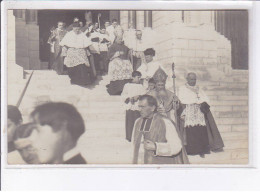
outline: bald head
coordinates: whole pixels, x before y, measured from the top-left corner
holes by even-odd
[[[194,72],[190,72],[189,74],[188,72],[186,79],[187,79],[187,83],[191,86],[195,86],[196,84],[197,77],[195,73]]]

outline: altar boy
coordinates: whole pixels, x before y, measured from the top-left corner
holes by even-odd
[[[138,102],[139,96],[143,95],[147,92],[141,83],[141,80],[140,80],[142,76],[140,72],[136,71],[135,70],[132,74],[132,79],[131,83],[129,83],[125,84],[123,91],[121,95],[126,105],[126,120],[125,124],[126,132],[126,138],[129,142],[131,141],[132,133],[135,121],[136,121],[136,119],[140,117],[140,114],[138,106]]]

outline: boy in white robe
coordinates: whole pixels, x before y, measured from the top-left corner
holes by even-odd
[[[139,109],[137,103],[138,105],[138,100],[139,96],[144,95],[146,92],[145,88],[143,86],[140,81],[141,75],[141,73],[137,71],[132,72],[132,76],[133,78],[131,83],[126,83],[123,90],[122,95],[121,93],[122,99],[126,105],[126,120],[125,124],[126,130],[126,138],[129,142],[131,141],[132,133],[135,121],[136,121],[136,119],[140,117]]]

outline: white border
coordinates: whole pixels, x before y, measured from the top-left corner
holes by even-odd
[[[25,166],[13,165],[10,168],[6,163],[6,157],[2,156],[2,187],[10,189],[15,188],[29,188],[27,189],[37,188],[46,189],[43,180],[47,181],[41,175],[45,175],[48,181],[48,188],[60,188],[64,187],[67,189],[78,188],[87,189],[100,189],[98,183],[104,184],[107,188],[120,189],[132,184],[131,188],[144,187],[148,186],[152,189],[159,188],[169,188],[182,189],[196,189],[219,188],[219,184],[215,181],[222,182],[221,188],[245,188],[246,185],[240,184],[234,184],[228,185],[229,182],[238,183],[239,179],[245,179],[247,174],[251,173],[252,177],[248,178],[244,183],[258,183],[259,175],[254,173],[259,171],[257,168],[257,154],[259,143],[255,140],[259,140],[259,134],[256,129],[260,127],[259,123],[257,106],[259,101],[256,95],[256,80],[259,76],[257,76],[257,69],[260,73],[260,66],[256,64],[256,57],[259,52],[259,45],[255,44],[259,30],[259,26],[256,30],[256,14],[260,12],[260,3],[254,2],[236,2],[232,1],[218,2],[149,2],[142,1],[136,2],[113,2],[109,1],[97,2],[74,2],[45,2],[41,1],[37,2],[3,2],[1,7],[2,11],[2,29],[7,29],[7,9],[77,9],[81,9],[85,6],[89,9],[133,9],[137,10],[152,9],[157,9],[167,10],[172,9],[176,10],[187,9],[197,10],[212,9],[249,9],[250,26],[249,31],[250,35],[249,46],[250,44],[249,67],[250,80],[249,95],[249,129],[249,138],[249,154],[250,165],[246,166],[255,168],[230,168],[233,167],[245,167],[245,165],[177,165],[172,166],[166,165],[149,165],[134,167],[130,165],[76,165],[61,166],[45,165],[42,169],[32,165]],[[1,95],[2,93],[1,110],[3,114],[6,110],[6,77],[7,73],[6,69],[6,65],[2,65],[1,70],[2,74],[1,79]],[[2,30],[2,53],[1,64],[6,64],[7,30]],[[89,184],[80,184],[79,179],[75,179],[78,174],[82,177],[88,177]],[[132,182],[126,184],[124,176],[126,172]],[[217,172],[222,179],[218,179],[209,184],[210,180],[213,180]],[[123,185],[119,185],[114,182],[111,184],[111,178],[117,179]],[[1,118],[1,130],[6,124],[6,119]],[[203,188],[195,184],[199,182],[206,183]],[[2,149],[5,145],[4,137],[2,134]],[[143,181],[144,180],[150,180],[150,185]],[[154,180],[161,180],[160,185]],[[171,181],[165,178],[171,176]],[[191,184],[189,188],[187,188],[187,183]],[[67,181],[72,181],[74,185]],[[242,172],[245,176],[241,177]],[[124,167],[133,167],[127,169]],[[116,172],[117,176],[113,176]],[[254,176],[258,176],[255,180]],[[96,179],[99,176],[100,180]],[[67,167],[74,167],[73,169]]]

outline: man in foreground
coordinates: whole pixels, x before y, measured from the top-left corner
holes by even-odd
[[[132,139],[134,146],[133,160],[133,164],[174,164],[178,163],[177,158],[181,151],[182,147],[181,141],[179,137],[175,127],[171,121],[165,117],[160,114],[156,113],[157,106],[157,102],[155,98],[148,95],[144,95],[139,98],[139,105],[141,118],[138,119],[135,123],[133,135]]]
[[[17,107],[12,105],[8,105],[8,110],[7,117],[8,115],[7,122],[7,129],[8,147],[8,153],[12,152],[16,149],[15,148],[13,140],[14,140],[14,136],[16,129],[20,124],[21,126],[22,121],[23,121],[21,113]]]
[[[22,150],[24,145],[29,146],[26,144],[21,143],[26,141],[24,140],[29,139],[30,141],[30,149],[33,150],[33,155],[37,155],[37,159],[39,164],[86,164],[85,160],[77,149],[77,143],[80,136],[84,133],[85,129],[84,122],[81,116],[74,106],[66,103],[52,103],[54,102],[41,105],[35,108],[35,109],[31,114],[31,119],[34,121],[29,125],[27,126],[34,130],[28,130],[27,129],[28,133],[24,134],[22,129],[21,135],[17,134],[16,137],[15,144],[18,150]]]

